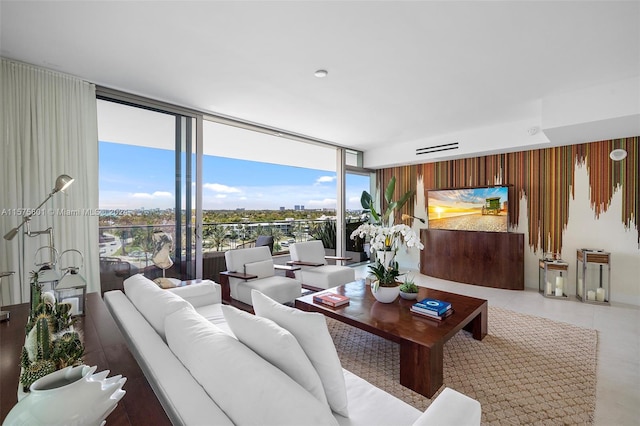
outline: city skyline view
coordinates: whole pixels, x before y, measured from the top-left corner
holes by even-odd
[[[282,207],[293,210],[295,206],[304,206],[305,210],[336,209],[336,172],[205,155],[203,159],[203,210],[278,210]],[[161,209],[174,208],[175,182],[175,151],[100,141],[99,148],[99,209]],[[363,190],[369,190],[369,176],[348,174],[346,182],[346,210],[361,210],[360,198]]]

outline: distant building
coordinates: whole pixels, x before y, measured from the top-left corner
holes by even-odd
[[[284,211],[285,209],[286,208],[281,206],[279,209],[280,211]]]

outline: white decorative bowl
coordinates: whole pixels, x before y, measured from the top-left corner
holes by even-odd
[[[8,414],[3,424],[10,425],[101,425],[106,417],[114,410],[118,402],[126,393],[122,388],[127,379],[119,375],[107,379],[109,369],[93,375],[97,367],[82,366],[68,367],[58,370],[35,381],[30,387],[30,392],[16,404]]]

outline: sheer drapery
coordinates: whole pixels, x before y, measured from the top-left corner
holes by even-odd
[[[98,253],[98,152],[95,86],[71,76],[1,58],[1,86],[2,100],[0,108],[2,156],[0,172],[2,190],[0,194],[0,235],[4,235],[21,222],[26,209],[37,207],[54,188],[56,179],[60,174],[66,174],[76,179],[65,193],[56,193],[31,220],[31,231],[45,230],[52,225],[55,238],[55,246],[59,253],[68,249],[78,249],[84,256],[84,268],[80,271],[87,281],[87,292],[100,291]],[[0,271],[16,271],[9,284],[2,283],[4,305],[29,301],[29,273],[36,269],[34,258],[37,249],[48,245],[48,236],[30,237],[24,234],[24,226],[12,241],[0,239]]]

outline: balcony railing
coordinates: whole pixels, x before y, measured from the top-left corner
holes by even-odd
[[[258,236],[269,235],[274,237],[273,256],[287,255],[290,243],[319,239],[329,248],[332,242],[335,248],[335,220],[327,219],[316,220],[295,220],[264,222],[220,223],[203,223],[203,277],[219,281],[219,272],[226,269],[224,262],[224,252],[232,249],[253,247]],[[153,236],[157,231],[165,232],[172,238],[174,250],[176,246],[176,225],[171,224],[149,225],[99,226],[99,243],[101,282],[102,291],[122,288],[122,281],[128,277],[137,273],[142,273],[152,279],[162,276],[162,270],[154,265],[152,258],[156,249]],[[176,256],[175,250],[170,253],[175,265],[165,271],[166,276],[182,279],[191,279],[183,273],[185,269],[180,259],[185,259],[187,249],[192,251],[192,258],[195,258],[195,248],[187,248],[184,227],[181,233],[181,256]],[[347,250],[359,253],[364,252],[364,242],[353,241],[349,239],[350,232],[362,222],[352,221],[347,224]],[[363,260],[360,256],[355,261]]]

